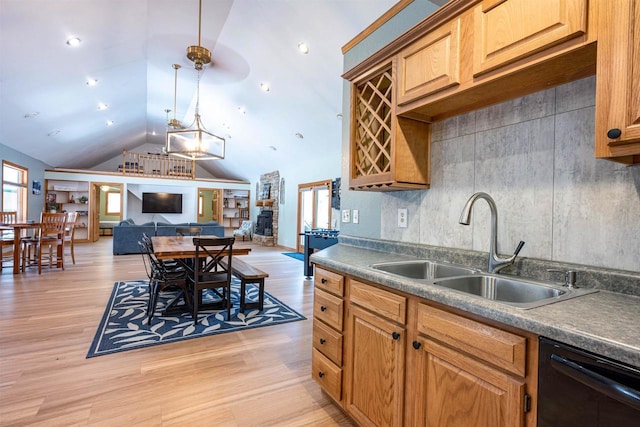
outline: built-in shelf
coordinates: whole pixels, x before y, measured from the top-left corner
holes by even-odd
[[[256,206],[271,206],[275,203],[275,199],[264,199],[262,200],[257,200],[256,202]]]

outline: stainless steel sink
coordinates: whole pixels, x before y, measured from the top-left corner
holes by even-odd
[[[595,292],[598,290],[577,288],[571,289],[542,282],[525,279],[486,274],[480,274],[467,276],[434,280],[433,284],[453,290],[510,305],[519,308],[526,309],[538,307],[560,301]]]
[[[459,276],[465,276],[480,273],[480,271],[475,269],[459,265],[449,263],[426,260],[406,260],[408,261],[385,262],[373,264],[370,266],[377,270],[409,278],[423,280],[431,280]]]

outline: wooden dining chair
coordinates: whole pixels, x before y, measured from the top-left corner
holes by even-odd
[[[147,310],[148,324],[151,324],[152,319],[156,309],[159,293],[168,290],[181,290],[185,298],[185,305],[190,306],[186,297],[188,291],[187,286],[189,276],[187,270],[179,266],[169,266],[155,256],[152,249],[151,240],[142,238],[138,243],[142,256],[146,272],[149,279],[149,297],[147,305]]]
[[[198,321],[198,312],[203,300],[202,296],[205,289],[210,289],[221,299],[222,305],[227,313],[227,320],[230,320],[231,310],[232,253],[232,248],[235,240],[233,237],[227,238],[204,238],[194,237],[193,242],[195,246],[195,254],[191,301],[192,299],[194,326]]]
[[[0,230],[0,270],[2,270],[5,261],[11,260],[13,259],[14,243],[14,232],[9,230]],[[15,224],[17,220],[17,212],[6,212],[2,211],[4,212],[0,212],[0,224]],[[5,248],[10,249],[5,252]]]
[[[67,212],[67,221],[65,229],[64,237],[65,245],[69,247],[72,263],[75,264],[74,242],[75,238],[75,231],[77,223],[78,216],[78,212]]]
[[[22,251],[22,271],[29,266],[38,266],[38,273],[41,274],[43,262],[48,259],[50,268],[54,263],[64,270],[64,237],[67,218],[67,213],[52,213],[42,212],[40,219],[40,225],[35,236],[21,239]],[[47,253],[44,249],[48,249]]]

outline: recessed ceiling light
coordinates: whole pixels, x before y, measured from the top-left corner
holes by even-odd
[[[86,84],[89,86],[96,86],[99,80],[90,78],[88,80],[87,78]]]
[[[304,138],[303,134],[302,134],[298,132],[298,133],[295,134],[296,137],[300,139],[303,139]]]
[[[60,130],[55,130],[50,132],[46,135],[51,137],[56,135],[60,133]]]
[[[73,47],[77,46],[81,43],[81,39],[77,37],[72,37],[68,39],[67,38],[66,44]]]
[[[112,120],[108,120],[106,123],[107,126],[112,126],[114,123],[114,121]]]
[[[268,83],[262,82],[264,83],[260,83],[260,88],[266,93],[270,92],[270,87]]]
[[[28,118],[26,119],[37,117],[35,116],[39,115],[39,112],[29,112],[24,115],[24,118]]]
[[[299,44],[298,42],[298,47],[299,51],[303,54],[308,54],[309,52],[309,46],[304,42],[300,42]]]
[[[99,111],[103,111],[107,109],[108,109],[108,105],[104,103],[99,103],[97,108]]]

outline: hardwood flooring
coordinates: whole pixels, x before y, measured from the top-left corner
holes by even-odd
[[[65,271],[44,269],[41,276],[34,270],[14,276],[6,265],[0,276],[0,426],[257,426],[352,426],[351,422],[310,378],[313,284],[304,280],[302,262],[281,254],[281,249],[252,246],[252,253],[242,258],[271,275],[266,282],[266,290],[307,317],[305,321],[212,336],[86,359],[86,354],[104,310],[114,283],[120,280],[142,279],[146,277],[140,255],[112,256],[110,237],[101,237],[97,243],[75,245],[76,265],[67,258]]]

